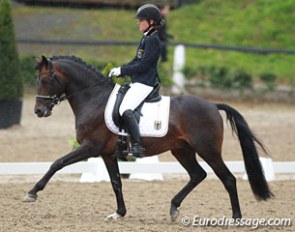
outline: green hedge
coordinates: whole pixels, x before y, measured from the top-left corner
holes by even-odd
[[[229,68],[225,66],[209,66],[201,65],[197,67],[186,66],[183,71],[187,79],[195,79],[199,81],[201,86],[205,86],[207,82],[213,87],[227,90],[232,89],[237,89],[241,90],[245,89],[249,89],[253,87],[253,79],[251,75],[244,70],[240,68]]]
[[[20,98],[23,94],[23,83],[20,71],[19,61],[18,54],[15,37],[13,23],[11,13],[11,6],[9,0],[1,0],[0,3],[0,65],[0,100],[11,100]]]
[[[271,91],[275,90],[276,86],[276,82],[277,76],[275,74],[271,73],[261,73],[259,77],[262,82],[266,85],[267,89]]]

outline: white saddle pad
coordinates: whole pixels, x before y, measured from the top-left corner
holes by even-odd
[[[170,104],[170,97],[162,96],[161,101],[153,103],[144,103],[141,111],[142,115],[140,119],[139,128],[141,136],[146,137],[161,137],[166,135],[168,131],[169,118]],[[105,123],[109,130],[116,134],[119,134],[119,129],[114,123],[112,119],[112,114],[118,91],[121,86],[116,84],[108,100],[105,111]]]

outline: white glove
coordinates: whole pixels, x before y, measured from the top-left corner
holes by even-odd
[[[112,69],[111,70],[109,73],[108,77],[116,76],[117,77],[121,75],[121,67],[117,67]]]

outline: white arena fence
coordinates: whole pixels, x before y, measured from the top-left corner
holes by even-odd
[[[185,169],[177,162],[159,162],[157,155],[156,156],[139,159],[134,162],[119,162],[119,167],[121,174],[130,174],[130,178],[148,180],[163,180],[163,174],[180,174],[187,173]],[[64,174],[82,174],[80,181],[83,182],[88,182],[109,181],[108,173],[102,159],[100,158],[90,158],[88,161],[80,162],[65,167],[57,173]],[[45,174],[52,163],[48,162],[0,162],[0,175],[22,175]],[[295,162],[274,162],[269,158],[259,157],[265,173],[266,179],[270,181],[275,179],[276,174],[295,174]],[[247,178],[243,161],[225,161],[226,166],[234,173],[244,174],[244,178]],[[199,162],[202,167],[208,174],[213,173],[213,171],[204,161]]]

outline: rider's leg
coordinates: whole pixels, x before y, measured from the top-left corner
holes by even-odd
[[[123,99],[121,104],[119,110],[120,115],[123,116],[123,113],[127,110],[129,109],[133,111],[139,106],[152,91],[153,89],[153,87],[140,83],[132,83],[131,82],[130,87]]]
[[[131,154],[132,152],[134,156],[141,156],[144,149],[142,147],[140,141],[140,132],[138,126],[138,124],[133,113],[133,109],[134,111],[144,100],[150,93],[153,89],[153,87],[149,86],[139,83],[132,83],[122,102],[120,107],[119,112],[127,126],[131,137],[132,143]]]
[[[126,124],[128,128],[128,132],[129,132],[132,143],[131,149],[129,152],[133,154],[134,156],[139,157],[143,157],[143,153],[145,149],[143,148],[141,144],[140,137],[139,127],[136,119],[134,114],[132,110],[126,110],[123,114],[123,119]]]

